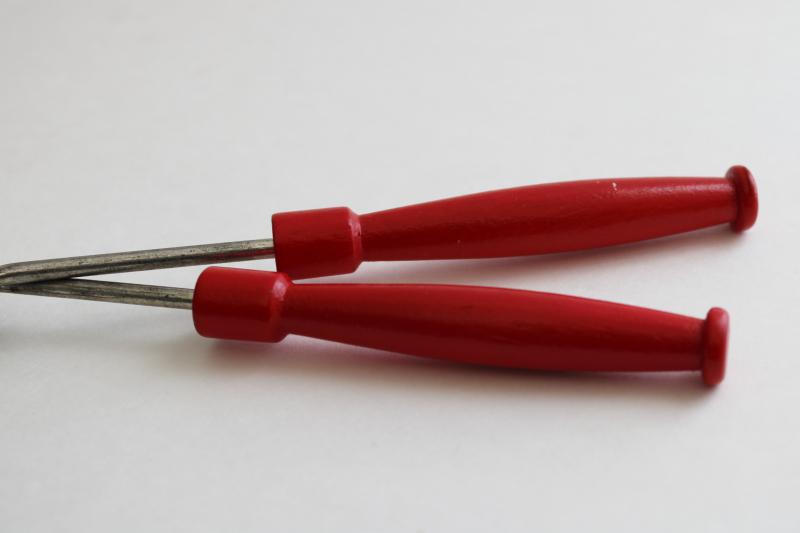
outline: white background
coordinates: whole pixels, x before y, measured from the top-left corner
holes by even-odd
[[[0,295],[0,531],[21,531],[797,531],[800,526],[800,344],[797,335],[800,128],[800,4],[792,1],[334,2],[58,2],[4,0],[0,1],[0,249],[2,262],[270,236],[269,215],[275,211],[343,205],[365,212],[481,190],[578,178],[662,175],[721,175],[734,162],[750,166],[760,187],[761,217],[751,233],[737,237],[726,228],[585,254],[507,260],[367,265],[345,281],[466,283],[545,290],[629,303],[701,317],[715,304],[732,313],[729,376],[717,390],[704,389],[697,375],[557,375],[489,371],[434,363],[294,337],[278,345],[224,344],[195,336],[189,312]],[[122,279],[191,287],[199,268],[118,276]]]

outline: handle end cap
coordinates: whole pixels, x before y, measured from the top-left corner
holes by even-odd
[[[742,232],[750,228],[755,224],[758,213],[758,196],[755,181],[751,172],[745,166],[737,165],[731,167],[726,174],[726,178],[732,182],[735,190],[737,206],[737,215],[735,220],[730,224],[735,232]]]
[[[706,385],[711,386],[718,385],[724,378],[726,369],[728,332],[729,328],[729,314],[722,308],[712,308],[708,313],[705,321],[703,347],[702,376]]]

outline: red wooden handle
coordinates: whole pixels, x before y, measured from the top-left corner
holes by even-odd
[[[277,268],[297,279],[354,272],[362,260],[375,261],[476,258],[530,255],[579,250],[639,241],[729,223],[738,232],[753,226],[757,215],[757,194],[753,177],[745,167],[735,166],[722,178],[638,178],[590,180],[530,186],[482,193],[410,206],[358,216],[346,207],[274,214],[272,220]]]
[[[713,386],[724,377],[728,322],[727,312],[714,307],[704,320],[642,308],[554,294],[495,288],[437,285],[295,284],[283,273],[213,267],[204,271],[196,284],[193,306],[195,328],[203,336],[236,340],[278,342],[289,333],[413,355],[491,366],[564,371],[677,371],[702,370],[704,381]]]

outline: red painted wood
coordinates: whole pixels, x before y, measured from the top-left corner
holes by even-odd
[[[482,258],[542,254],[587,249],[640,241],[727,223],[742,232],[754,224],[757,214],[757,195],[753,177],[744,166],[731,167],[725,178],[637,178],[590,180],[529,186],[463,196],[358,216],[346,208],[339,208],[280,213],[272,217],[277,267],[296,279],[354,272],[362,260],[377,261]]]
[[[714,386],[724,377],[728,319],[724,310],[712,309],[704,320],[642,308],[554,294],[496,288],[432,285],[294,284],[282,273],[214,267],[205,270],[196,284],[193,309],[195,327],[202,336],[235,340],[278,342],[289,333],[406,354],[488,366],[565,371],[679,371],[702,370],[705,382]]]

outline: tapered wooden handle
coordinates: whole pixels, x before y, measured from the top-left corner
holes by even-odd
[[[194,293],[193,312],[196,329],[203,336],[235,340],[278,342],[288,333],[406,354],[490,366],[561,371],[679,371],[702,370],[704,380],[711,385],[719,383],[724,376],[728,321],[725,310],[713,308],[705,320],[625,305],[546,293],[494,288],[444,285],[316,284],[294,284],[286,274],[260,271],[213,267],[202,272]]]
[[[590,180],[530,186],[482,193],[409,206],[360,216],[345,207],[274,214],[272,220],[277,268],[296,279],[354,272],[362,261],[378,261],[479,258],[532,255],[595,248],[656,238],[730,222],[735,231],[743,231],[754,224],[757,214],[757,194],[753,177],[745,167],[735,166],[722,178],[637,178]]]

